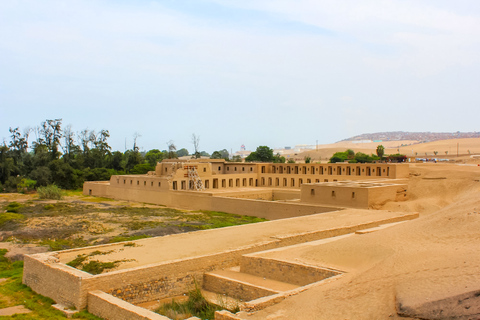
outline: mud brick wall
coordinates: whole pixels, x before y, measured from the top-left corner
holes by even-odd
[[[88,311],[97,316],[107,320],[118,320],[122,319],[135,320],[170,320],[170,318],[166,317],[145,309],[133,305],[120,299],[114,297],[101,291],[91,291],[88,296]]]
[[[86,304],[86,292],[82,292],[82,277],[92,277],[91,275],[65,265],[55,263],[55,257],[51,254],[41,254],[32,256],[26,255],[24,259],[24,266],[23,283],[28,286],[33,290],[38,293],[51,298],[58,303],[70,307],[75,307],[79,309],[83,308]],[[62,285],[58,285],[60,282]]]
[[[250,274],[296,285],[303,286],[315,282],[340,274],[338,271],[315,267],[268,258],[262,257],[258,257],[251,255],[242,256],[241,263],[241,272]]]

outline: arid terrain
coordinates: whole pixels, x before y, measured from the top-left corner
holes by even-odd
[[[261,221],[265,219],[216,212],[179,210],[156,205],[124,201],[117,201],[110,199],[87,196],[83,196],[80,191],[74,192],[70,191],[65,193],[63,200],[40,200],[36,194],[0,194],[0,205],[7,215],[12,207],[18,216],[8,216],[0,222],[0,246],[9,250],[8,256],[12,256],[22,253],[30,253],[51,250],[60,250],[78,247],[139,239],[141,238],[186,232]]]
[[[318,145],[318,150],[306,150],[295,155],[293,151],[291,151],[293,157],[299,161],[303,160],[305,156],[310,156],[313,161],[319,161],[326,162],[336,152],[342,152],[349,148],[357,152],[362,152],[368,154],[375,154],[376,147],[382,144],[385,148],[385,154],[393,154],[400,153],[409,156],[421,158],[445,158],[464,163],[480,163],[480,159],[471,157],[476,154],[480,154],[480,138],[466,138],[464,139],[456,139],[442,140],[424,143],[414,140],[389,141],[362,143],[354,143],[351,141],[342,141],[332,144]],[[457,154],[457,146],[458,148],[458,157]]]
[[[480,245],[480,167],[475,165],[435,164],[413,164],[411,168],[409,187],[410,200],[399,203],[386,203],[381,209],[400,211],[419,211],[420,218],[386,229],[364,235],[360,238],[348,238],[296,251],[296,260],[320,264],[349,271],[339,279],[311,289],[283,301],[278,304],[255,313],[242,313],[242,319],[431,319],[480,319],[480,301],[477,296],[460,298],[468,292],[480,290],[480,259],[478,252]],[[465,312],[470,312],[471,316],[457,317]],[[397,313],[407,310],[403,317]],[[437,314],[432,314],[432,310],[436,310]]]

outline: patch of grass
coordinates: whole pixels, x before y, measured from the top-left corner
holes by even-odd
[[[89,263],[84,264],[81,270],[85,272],[87,272],[93,275],[101,274],[104,270],[116,268],[120,263],[125,262],[134,261],[134,259],[125,259],[121,260],[117,260],[112,262],[101,262],[97,260],[93,260],[88,262]]]
[[[62,190],[57,186],[53,184],[52,185],[48,185],[44,187],[39,187],[37,188],[37,192],[39,196],[40,199],[49,199],[58,200],[62,199]]]
[[[131,247],[136,247],[137,245],[133,242],[128,242],[124,244],[124,247],[130,246]]]
[[[227,309],[223,306],[221,306],[208,302],[203,295],[197,283],[195,283],[195,288],[188,292],[188,300],[180,303],[173,301],[170,303],[163,304],[162,306],[154,311],[162,315],[175,319],[179,316],[183,319],[193,316],[200,317],[202,320],[215,319],[214,312]],[[229,310],[233,312],[237,312],[239,310]]]
[[[209,211],[199,211],[200,214],[193,214],[182,216],[182,220],[187,221],[187,222],[180,225],[185,227],[189,226],[196,229],[202,229],[200,230],[218,228],[231,226],[268,221],[267,219],[249,216],[240,215],[227,213],[223,212]],[[192,221],[201,222],[200,224],[188,224]]]
[[[73,260],[67,263],[65,264],[72,267],[75,268],[76,268],[83,265],[84,261],[88,258],[88,255],[81,254],[83,255],[77,255],[77,257]]]
[[[6,207],[6,212],[15,213],[19,213],[20,209],[24,206],[23,205],[17,202],[10,202]]]
[[[65,318],[62,312],[52,308],[53,300],[35,293],[28,287],[22,284],[23,266],[23,261],[11,262],[3,256],[8,250],[0,249],[0,278],[5,278],[8,280],[0,284],[0,296],[8,297],[8,301],[1,306],[8,307],[19,305],[23,305],[33,312],[26,314],[19,314],[9,317],[0,317],[4,319],[42,320],[64,320]],[[101,319],[85,311],[73,315],[75,319],[101,320]]]
[[[73,260],[65,264],[75,268],[83,267],[84,262],[90,257],[98,255],[105,255],[113,252],[113,250],[107,251],[102,252],[102,251],[97,250],[87,254],[76,255],[78,256]]]
[[[111,198],[98,197],[88,196],[84,196],[86,197],[81,200],[95,203],[103,202],[114,201],[116,200]]]
[[[104,270],[108,269],[112,269],[116,267],[121,261],[107,262],[101,262],[97,260],[93,260],[82,266],[81,270],[89,273],[94,275],[101,274]]]
[[[52,204],[48,204],[44,206],[43,209],[46,210],[51,210],[55,208],[56,207]]]
[[[114,237],[109,240],[109,243],[113,243],[127,241],[133,241],[145,238],[149,238],[151,236],[145,235],[141,235],[127,236],[123,236],[119,235]]]
[[[24,215],[19,213],[6,212],[4,213],[0,213],[0,230],[10,230],[15,229],[18,227],[19,223],[23,221],[26,217]]]
[[[83,189],[78,189],[74,190],[64,190],[65,197],[66,196],[83,196]]]
[[[136,220],[132,220],[122,224],[121,227],[127,228],[129,230],[139,230],[147,228],[154,228],[163,225],[165,225],[165,223],[158,221],[148,221]]]
[[[40,245],[47,246],[49,246],[51,251],[56,251],[69,249],[88,246],[89,244],[88,242],[83,239],[84,238],[78,237],[80,238],[66,239],[43,239],[40,241]]]

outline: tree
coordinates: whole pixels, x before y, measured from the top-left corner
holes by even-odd
[[[212,159],[222,159],[222,156],[220,152],[218,151],[214,151],[210,157]]]
[[[304,160],[306,164],[307,163],[311,163],[311,157],[309,156],[305,156]]]
[[[177,149],[173,141],[171,139],[168,143],[167,141],[168,150],[167,157],[169,159],[174,159],[178,158],[176,151]]]
[[[192,142],[194,146],[194,157],[198,159],[201,156],[199,151],[198,149],[199,145],[200,137],[195,134],[192,134]]]
[[[346,151],[346,155],[348,160],[353,160],[355,156],[355,152],[351,149],[347,149]]]
[[[61,127],[62,119],[55,119],[51,120],[47,119],[46,121],[42,122],[40,130],[40,134],[42,135],[42,138],[50,153],[52,159],[57,159],[59,155],[58,152],[58,145],[60,145],[60,139],[62,136],[62,132]]]
[[[378,145],[376,149],[376,153],[379,158],[383,158],[385,149],[383,145]]]
[[[214,151],[210,157],[212,159],[224,159],[228,160],[229,158],[229,152],[225,149],[221,149],[223,150],[215,151]]]
[[[232,157],[232,162],[242,162],[242,159],[240,155],[236,155]]]
[[[267,146],[261,146],[257,147],[256,151],[252,152],[245,160],[247,162],[273,162],[274,158],[273,154],[273,150],[271,149]]]
[[[347,151],[343,152],[338,152],[334,153],[332,157],[330,158],[329,162],[332,163],[343,162],[347,160],[348,160],[349,155],[348,155]]]
[[[176,152],[178,157],[188,156],[189,154],[188,150],[185,148],[183,148],[181,149]]]
[[[275,163],[285,163],[285,157],[282,156],[278,153],[274,156],[273,161]]]
[[[138,151],[139,149],[138,145],[137,144],[137,139],[141,137],[141,135],[137,132],[135,132],[133,136],[134,143],[133,147],[133,151]]]
[[[157,163],[164,159],[165,156],[163,152],[157,149],[152,149],[147,152],[145,156],[145,160],[152,166],[155,167]]]

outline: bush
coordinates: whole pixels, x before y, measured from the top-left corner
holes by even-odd
[[[61,189],[57,186],[53,184],[52,185],[48,185],[44,187],[40,187],[36,190],[38,194],[40,199],[49,199],[60,200],[62,197],[62,193]]]
[[[20,203],[16,202],[12,202],[7,205],[6,210],[8,212],[14,213],[18,213],[20,209],[23,206]]]
[[[20,182],[17,186],[17,192],[22,193],[33,191],[35,186],[37,182],[34,180],[33,180],[26,178],[22,178]]]
[[[10,212],[5,212],[7,213],[0,213],[0,229],[9,229],[9,230],[13,228],[17,225],[17,223],[26,218],[23,214],[22,214]]]

